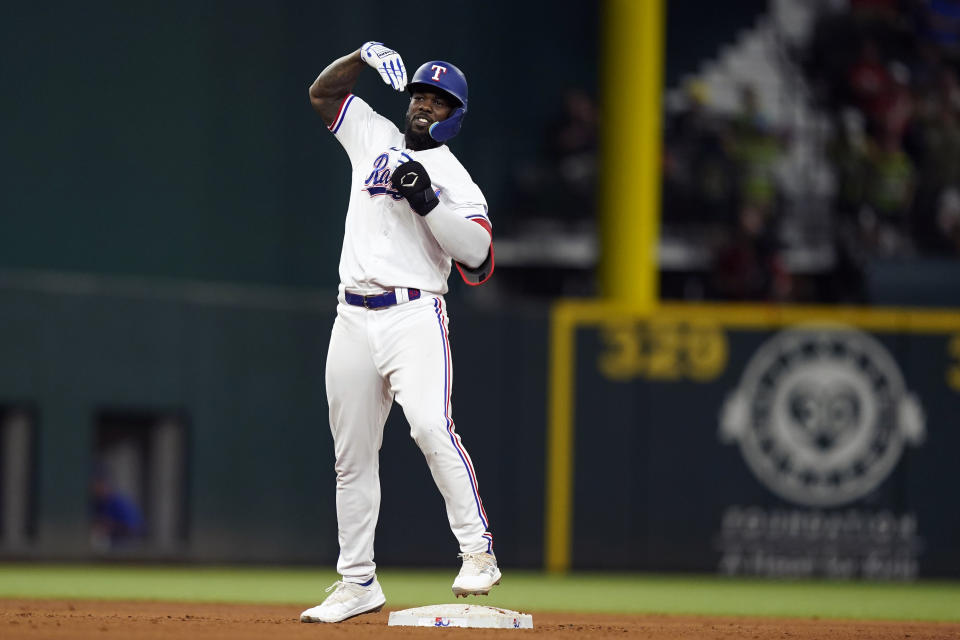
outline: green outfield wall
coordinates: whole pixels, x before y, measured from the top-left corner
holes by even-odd
[[[571,302],[548,308],[506,308],[453,300],[449,308],[457,375],[453,403],[457,427],[476,464],[481,490],[502,561],[526,567],[704,571],[740,575],[899,579],[960,575],[960,520],[951,505],[957,479],[955,415],[960,389],[960,316],[955,312],[774,307],[665,306],[653,318],[611,305]],[[333,563],[336,558],[333,457],[322,384],[326,343],[334,312],[334,295],[252,287],[142,283],[132,279],[49,277],[0,282],[0,418],[22,407],[31,422],[30,474],[22,527],[0,547],[4,558],[117,559]],[[381,459],[383,493],[376,557],[386,565],[446,565],[457,555],[438,493],[397,409],[388,422]],[[106,549],[91,540],[90,484],[103,439],[125,419],[134,436],[172,419],[183,429],[182,458],[157,458],[157,438],[144,438],[142,505],[153,528],[140,542]],[[156,505],[158,470],[175,463],[180,472],[178,529],[164,538]]]
[[[47,558],[132,557],[222,561],[334,563],[337,555],[332,448],[323,380],[327,342],[335,313],[335,294],[310,296],[274,290],[173,286],[143,290],[126,280],[87,279],[86,292],[80,279],[69,279],[26,287],[0,286],[0,410],[27,409],[32,427],[31,467],[24,524],[0,548],[5,556]],[[544,312],[502,314],[450,303],[451,339],[457,374],[453,403],[457,429],[473,457],[501,553],[536,567],[541,556],[546,342]],[[91,543],[91,478],[100,462],[97,446],[104,433],[104,415],[114,431],[125,420],[127,438],[148,450],[153,437],[143,434],[170,419],[183,426],[182,459],[160,464],[149,450],[136,459],[142,479],[139,500],[149,522],[155,506],[151,486],[164,481],[158,464],[182,468],[183,486],[176,529],[165,542],[153,535],[105,550]],[[377,557],[383,561],[419,565],[454,561],[459,550],[446,522],[443,504],[398,407],[387,425],[381,460],[384,496]]]

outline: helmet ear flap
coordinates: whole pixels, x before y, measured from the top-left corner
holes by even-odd
[[[432,138],[439,142],[444,142],[454,137],[460,131],[462,124],[462,120],[466,112],[465,108],[461,107],[455,110],[449,117],[442,121],[431,124],[429,128],[429,133]]]

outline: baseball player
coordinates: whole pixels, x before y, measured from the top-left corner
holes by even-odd
[[[325,379],[335,451],[336,499],[340,553],[336,568],[342,579],[332,585],[324,602],[301,613],[301,622],[334,622],[381,609],[386,599],[375,575],[374,536],[380,504],[379,455],[384,425],[394,398],[400,405],[445,502],[450,527],[459,543],[462,567],[452,586],[455,595],[487,594],[501,579],[472,461],[453,426],[451,407],[452,367],[445,294],[452,261],[469,284],[481,284],[493,271],[492,231],[483,194],[444,142],[458,133],[467,109],[467,82],[462,72],[449,62],[431,61],[418,68],[408,85],[406,69],[398,53],[378,42],[366,42],[360,49],[329,64],[309,88],[310,102],[347,153],[352,166],[350,192],[339,271],[339,303],[329,345]],[[403,132],[350,91],[362,70],[368,65],[378,71],[385,84],[410,95]]]

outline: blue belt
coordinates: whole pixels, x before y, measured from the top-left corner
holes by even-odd
[[[398,303],[395,290],[381,294],[373,295],[362,295],[345,292],[344,293],[346,303],[355,306],[361,306],[370,309],[382,308],[392,306]],[[421,294],[420,289],[408,288],[408,299],[412,301],[420,298]]]

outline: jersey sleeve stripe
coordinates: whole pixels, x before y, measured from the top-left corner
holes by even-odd
[[[344,97],[337,115],[334,121],[328,128],[332,133],[336,134],[341,125],[348,108],[355,95],[351,93]]]
[[[489,220],[482,216],[469,216],[466,218],[475,222],[485,229],[492,237],[492,226],[489,221]]]

